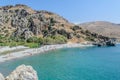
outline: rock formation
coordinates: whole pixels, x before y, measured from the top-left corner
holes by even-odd
[[[3,77],[1,73],[0,75],[0,80],[38,80],[37,72],[30,66],[20,65],[22,66],[17,67],[16,70],[15,70],[8,76],[4,79],[4,77]]]
[[[97,42],[93,42],[93,45],[97,45],[98,47],[105,46],[115,46],[116,44],[116,39],[108,39],[110,40],[106,40]]]
[[[0,73],[0,80],[5,80],[4,76]]]
[[[61,35],[68,39],[67,40],[68,42],[77,43],[83,42],[86,41],[93,41],[91,42],[102,40],[106,39],[106,37],[99,35],[95,33],[93,33],[87,30],[82,29],[80,26],[76,26],[76,25],[71,23],[67,20],[64,18],[54,13],[43,10],[42,11],[38,11],[34,10],[29,7],[25,5],[18,4],[14,6],[12,6],[12,5],[0,7],[0,37],[2,36],[15,38],[15,40],[26,40],[31,37],[35,36],[45,38],[49,36],[52,36]]]
[[[51,35],[56,35],[53,33],[56,33],[62,30],[63,29],[65,28],[63,27],[68,27],[68,31],[71,25],[72,27],[72,24],[70,23],[62,17],[58,15],[51,12],[45,11],[37,11],[33,10],[25,5],[18,4],[14,6],[11,6],[13,5],[1,7],[0,10],[0,34],[6,36],[11,36],[11,35],[15,37],[24,38],[28,38],[35,35],[36,36],[42,35],[43,36],[48,36],[48,34]]]

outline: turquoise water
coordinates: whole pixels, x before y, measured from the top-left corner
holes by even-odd
[[[100,47],[102,48],[97,47],[79,48],[75,48],[63,49],[52,51],[46,52],[46,54],[41,54],[15,60],[13,60],[3,63],[0,64],[0,72],[4,73],[4,75],[7,75],[19,65],[24,64],[28,65],[32,65],[34,69],[38,72],[39,80],[120,80],[120,45],[115,46],[117,47]]]

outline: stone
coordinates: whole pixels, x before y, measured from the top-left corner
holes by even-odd
[[[22,65],[18,67],[8,76],[7,76],[5,80],[38,80],[37,72],[30,66],[28,66]]]
[[[5,80],[4,76],[0,73],[0,80]]]

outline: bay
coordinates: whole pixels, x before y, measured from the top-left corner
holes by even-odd
[[[31,56],[13,60],[2,63],[0,63],[0,72],[4,74],[6,76],[18,66],[22,64],[29,65],[33,66],[33,67],[37,72],[39,79],[40,80],[119,80],[120,78],[120,45],[116,45],[116,47],[92,47],[74,48],[70,48],[55,50],[46,52],[43,54],[39,54]]]

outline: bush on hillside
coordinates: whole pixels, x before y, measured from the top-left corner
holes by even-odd
[[[39,43],[39,38],[35,37],[31,37],[27,39],[28,44],[29,43],[34,42],[35,43]]]
[[[60,44],[66,43],[67,42],[67,38],[61,35],[56,35],[52,37],[54,39],[55,43]]]

